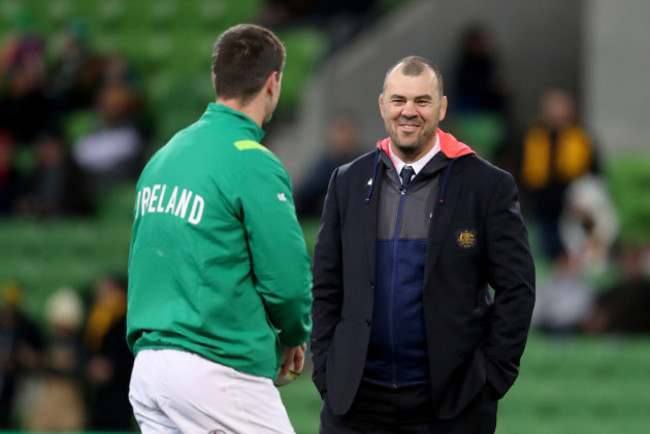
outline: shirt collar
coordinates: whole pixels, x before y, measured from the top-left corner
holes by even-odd
[[[436,133],[436,141],[433,147],[423,156],[418,160],[414,162],[409,164],[413,168],[414,172],[414,176],[418,174],[435,155],[441,150],[440,141],[438,136]],[[390,145],[388,148],[390,152],[389,155],[395,167],[396,173],[399,175],[402,169],[406,164],[390,150]]]
[[[232,109],[222,104],[210,102],[206,110],[206,114],[211,113],[217,114],[222,113],[232,115],[236,117],[241,119],[246,127],[253,135],[256,141],[259,142],[261,141],[265,134],[264,130],[257,125],[251,118],[242,112]]]

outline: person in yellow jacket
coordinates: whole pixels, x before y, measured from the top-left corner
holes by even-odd
[[[558,227],[559,216],[562,210],[564,193],[569,184],[579,177],[595,170],[596,166],[595,151],[593,142],[588,133],[578,124],[574,98],[569,92],[559,89],[551,89],[544,93],[541,98],[539,120],[526,133],[523,145],[523,155],[520,175],[522,184],[529,194],[532,214],[540,229],[542,253],[548,258],[553,258],[563,249]]]

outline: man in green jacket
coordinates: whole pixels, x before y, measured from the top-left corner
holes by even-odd
[[[281,162],[259,143],[264,134],[261,125],[270,120],[280,95],[282,72],[286,55],[284,46],[271,31],[255,25],[238,25],[224,32],[216,42],[212,58],[212,78],[217,94],[216,103],[210,103],[204,115],[194,124],[176,134],[147,164],[138,182],[129,265],[127,343],[136,356],[129,397],[142,432],[201,432],[282,433],[294,432],[273,380],[285,374],[293,364],[295,370],[302,370],[304,348],[311,329],[311,286],[310,261],[294,208],[289,177]]]

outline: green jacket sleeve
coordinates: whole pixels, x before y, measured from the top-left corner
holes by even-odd
[[[269,317],[273,325],[280,331],[279,335],[282,345],[297,346],[307,341],[311,328],[312,281],[311,272],[311,265],[302,231],[297,219],[291,192],[291,185],[288,174],[278,159],[266,150],[254,149],[247,152],[246,174],[241,178],[239,200],[248,241],[256,287],[263,300]]]

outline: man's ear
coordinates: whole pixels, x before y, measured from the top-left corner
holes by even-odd
[[[268,95],[272,96],[277,92],[279,88],[278,86],[281,79],[281,73],[277,71],[273,71],[269,76],[266,83],[265,87]]]
[[[378,99],[378,103],[380,110],[381,115],[383,119],[385,119],[384,106],[383,101],[384,95],[382,94],[384,93],[380,94]]]
[[[212,85],[215,90],[216,90],[216,75],[214,71],[211,72]]]
[[[448,105],[448,100],[446,96],[443,96],[443,97],[441,101],[440,111],[439,118],[439,122],[443,120],[445,118]]]

